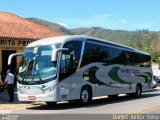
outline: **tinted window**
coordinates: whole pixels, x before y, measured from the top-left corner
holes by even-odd
[[[142,67],[146,67],[151,65],[151,57],[148,55],[140,54],[132,52],[127,52],[129,57],[128,58],[128,59],[130,63],[130,65],[138,66]]]
[[[66,53],[65,51],[64,53],[70,55],[72,60],[72,67],[75,67],[73,68],[77,67],[80,59],[81,50],[82,46],[82,42],[80,41],[76,41],[74,42],[70,42],[64,45],[64,48],[69,48],[69,51]]]
[[[60,66],[60,80],[61,80],[67,77],[75,72],[76,72],[76,71],[78,67],[81,53],[82,43],[81,41],[73,41],[75,42],[70,42],[66,43],[63,47],[65,48],[69,48],[69,50],[64,52],[62,52],[61,60],[60,63],[61,63]]]
[[[96,62],[100,62],[108,64],[114,64],[131,65],[145,67],[150,66],[151,64],[151,57],[148,55],[146,55],[138,53],[132,52],[125,50],[119,48],[115,46],[108,46],[105,44],[106,46],[95,44],[97,43],[92,43],[86,42],[84,52],[81,66],[82,66]]]
[[[82,66],[92,63],[96,62],[100,62],[108,64],[127,64],[128,60],[127,62],[126,56],[126,52],[125,52],[122,50],[115,48],[99,45],[98,44],[88,43],[86,41],[85,50],[84,48],[84,53],[82,63],[81,67]]]
[[[82,66],[84,66],[84,65],[96,62],[107,62],[108,60],[108,55],[106,51],[106,48],[100,45],[93,44],[91,43],[87,43],[86,41],[86,43],[83,56],[82,62]]]
[[[109,54],[109,58],[110,64],[128,64],[127,57],[127,55],[125,51],[117,48],[107,47],[107,50]]]

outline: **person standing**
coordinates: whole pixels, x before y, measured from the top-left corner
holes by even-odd
[[[1,78],[1,74],[0,77],[0,92],[4,91],[3,90],[3,82]]]
[[[9,97],[10,98],[8,102],[13,102],[14,100],[14,74],[12,74],[10,68],[9,70],[8,68],[7,73],[5,80],[5,83],[7,86]]]

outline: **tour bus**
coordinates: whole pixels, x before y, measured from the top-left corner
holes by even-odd
[[[88,104],[92,99],[94,97],[103,96],[107,96],[112,98],[116,97],[120,94],[127,94],[135,96],[141,96],[141,93],[152,89],[152,79],[151,58],[149,54],[136,49],[104,40],[87,36],[79,35],[74,35],[72,36],[65,36],[53,37],[47,38],[32,42],[28,45],[23,53],[17,53],[10,55],[8,62],[10,64],[13,57],[21,55],[23,56],[19,67],[17,79],[17,89],[18,97],[19,101],[44,101],[50,105],[62,101],[67,101],[78,100],[84,105]]]

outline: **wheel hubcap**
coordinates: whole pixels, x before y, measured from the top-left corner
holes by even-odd
[[[81,97],[83,102],[87,102],[88,100],[88,91],[87,90],[83,90],[82,92],[82,96]]]

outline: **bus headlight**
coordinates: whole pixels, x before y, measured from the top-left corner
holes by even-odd
[[[43,93],[47,93],[53,91],[55,89],[56,85],[55,85],[53,86],[52,86],[48,88],[47,87],[44,91],[43,89]]]
[[[21,89],[17,88],[17,92],[23,94],[23,91]]]

